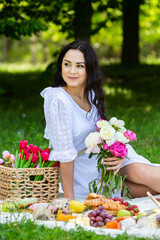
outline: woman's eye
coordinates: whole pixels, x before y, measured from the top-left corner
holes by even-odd
[[[64,63],[65,66],[70,66],[70,64],[68,63]]]
[[[84,65],[77,65],[78,68],[84,68]]]

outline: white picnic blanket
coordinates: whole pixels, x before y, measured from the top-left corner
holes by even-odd
[[[83,226],[83,228],[87,231],[92,231],[99,235],[106,235],[110,234],[113,238],[119,234],[123,234],[125,232],[129,235],[131,235],[145,238],[147,237],[151,239],[153,238],[156,239],[160,239],[160,229],[153,229],[146,227],[148,228],[138,228],[134,227],[129,229],[130,230],[119,230],[100,228],[96,228],[89,226]],[[11,222],[16,221],[20,221],[24,216],[25,218],[33,220],[33,218],[32,214],[24,212],[19,214],[17,213],[11,214],[13,213],[4,213],[0,210],[0,223],[5,223],[11,221]],[[137,204],[141,212],[142,211],[158,208],[156,204],[148,197],[144,197],[142,198],[137,198],[130,200],[126,200],[128,201],[132,204]],[[67,231],[71,229],[76,229],[78,225],[74,223],[69,223],[71,222],[66,223],[59,221],[36,221],[37,224],[42,224],[49,228],[61,227],[63,229]],[[157,195],[156,198],[160,198],[160,195]],[[77,199],[81,201],[83,200],[81,199]]]

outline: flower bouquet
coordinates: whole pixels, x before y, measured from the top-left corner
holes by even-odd
[[[123,183],[126,177],[127,176],[121,177],[120,172],[114,173],[114,170],[107,170],[108,166],[103,164],[104,158],[115,156],[121,159],[127,158],[128,151],[126,144],[132,141],[137,139],[135,133],[129,130],[126,130],[124,120],[119,120],[113,116],[109,121],[100,119],[96,122],[97,131],[91,133],[87,136],[85,140],[85,144],[87,148],[86,152],[89,153],[89,157],[90,159],[93,155],[97,155],[97,166],[99,173],[101,170],[101,178],[92,180],[89,184],[89,188],[90,192],[94,192],[103,195],[107,197],[112,197],[113,194],[117,194],[122,188]],[[123,194],[125,196],[129,193],[129,189],[126,187]]]
[[[57,161],[49,161],[49,157],[50,149],[48,148],[43,150],[36,146],[32,144],[28,144],[28,141],[22,139],[19,143],[19,150],[16,151],[15,156],[8,151],[4,151],[0,160],[0,199],[13,198],[23,198],[36,197],[39,201],[46,202],[50,201],[58,196],[59,192],[59,170]]]
[[[21,140],[19,143],[19,153],[17,150],[15,155],[10,153],[9,151],[4,151],[2,154],[3,159],[0,159],[0,164],[6,166],[8,166],[14,168],[37,168],[50,167],[54,167],[58,166],[58,162],[56,161],[49,161],[49,156],[50,150],[51,149],[47,148],[43,150],[39,148],[39,147],[32,144],[28,144],[28,141],[26,140]],[[41,180],[42,176],[35,176],[35,181],[40,180]]]

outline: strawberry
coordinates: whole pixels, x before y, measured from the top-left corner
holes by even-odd
[[[132,210],[134,210],[135,206],[134,208],[134,205],[131,205],[130,208]]]
[[[119,199],[120,198],[116,197],[112,200],[117,201],[119,201]]]
[[[138,206],[137,205],[133,205],[132,204],[133,208],[138,208]]]
[[[135,216],[135,212],[132,210],[130,210],[131,216]]]
[[[139,212],[139,209],[138,208],[134,208],[134,212],[137,213]]]
[[[123,205],[128,206],[128,202],[124,202]]]
[[[119,203],[120,201],[122,205],[123,203],[123,199],[119,199]]]

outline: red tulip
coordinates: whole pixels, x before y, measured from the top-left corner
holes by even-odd
[[[19,148],[22,149],[26,149],[27,145],[28,145],[28,141],[24,140],[21,140],[19,143]]]
[[[26,156],[26,161],[28,161],[29,157],[30,157],[31,153],[27,153]]]
[[[41,155],[42,161],[47,161],[49,157],[49,154],[47,152],[43,152],[39,155]]]
[[[33,154],[38,154],[39,149],[40,148],[36,146],[32,146],[31,149]]]
[[[36,163],[38,158],[39,157],[35,154],[33,154],[31,162],[34,163]]]
[[[47,152],[49,154],[50,153],[50,149],[48,148],[44,149],[44,152]]]

